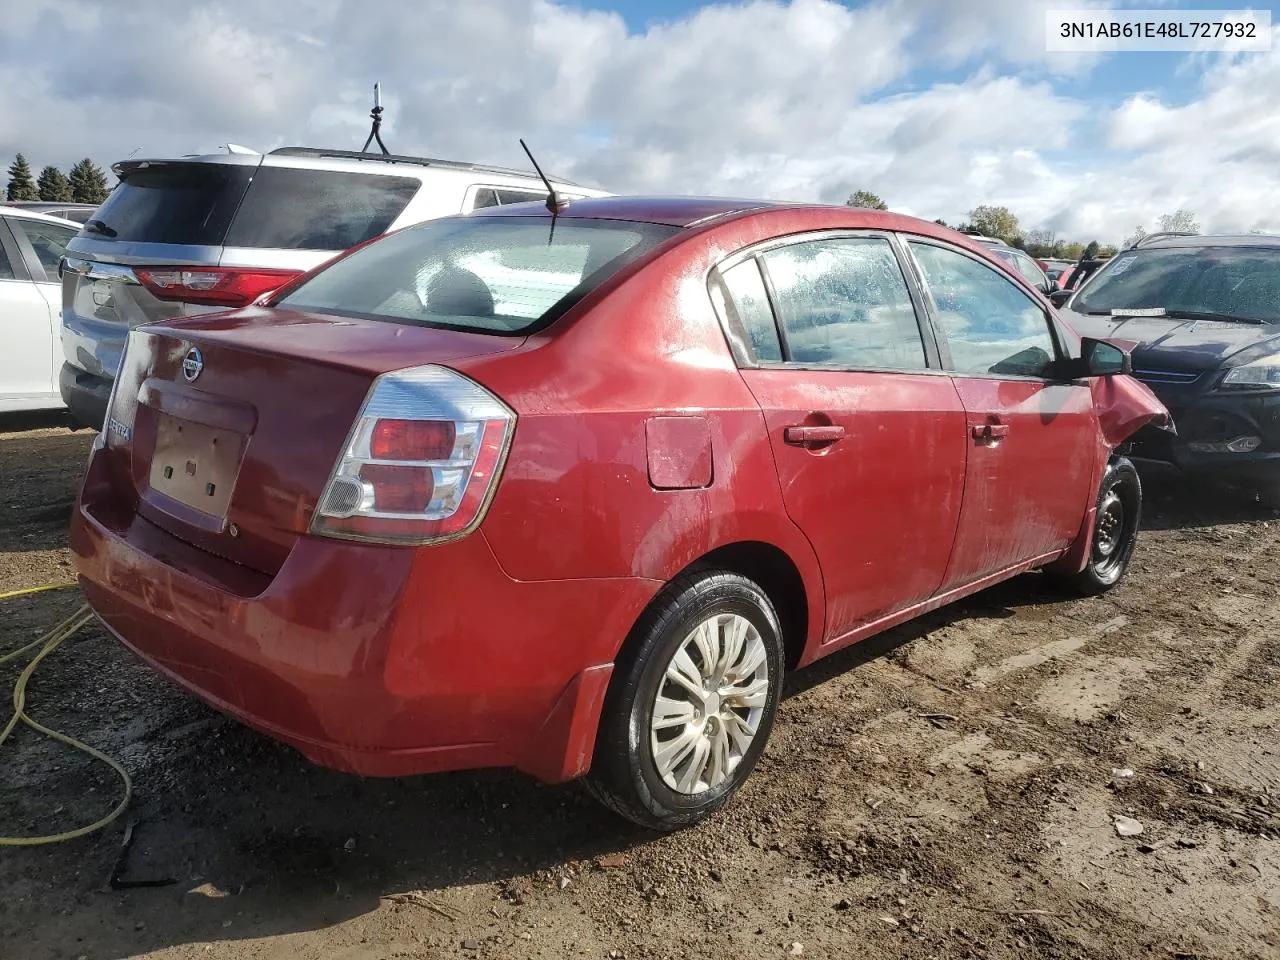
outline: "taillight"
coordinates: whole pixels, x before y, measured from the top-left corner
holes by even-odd
[[[379,375],[358,417],[320,501],[311,524],[311,533],[350,539],[403,544],[424,544],[457,538],[470,532],[479,524],[493,494],[514,429],[516,414],[477,383],[445,367],[426,365]]]
[[[131,441],[136,413],[138,384],[129,371],[128,358],[131,346],[136,350],[141,348],[134,344],[135,338],[141,338],[142,334],[136,331],[130,331],[126,339],[119,366],[113,379],[101,433],[105,446],[116,447]],[[127,382],[122,390],[121,384],[122,380]]]
[[[246,306],[258,298],[282,286],[299,275],[300,271],[288,270],[223,267],[205,267],[167,266],[162,267],[134,268],[134,273],[151,294],[160,300],[185,302],[232,307]]]

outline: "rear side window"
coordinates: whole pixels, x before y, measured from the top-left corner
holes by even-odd
[[[9,258],[3,245],[0,243],[0,280],[12,280],[16,278],[11,264]],[[4,226],[0,225],[0,231]]]
[[[45,271],[46,278],[52,281],[56,279],[58,262],[65,253],[67,245],[76,233],[73,229],[40,221],[16,218],[9,221],[16,231],[24,235],[31,244]]]
[[[767,251],[761,257],[771,282],[790,362],[871,369],[912,370],[926,368],[927,363],[921,334],[906,282],[890,243],[882,238],[857,238],[846,237],[803,242]]]
[[[414,325],[520,335],[548,323],[601,282],[657,244],[678,232],[676,227],[635,222],[562,219],[553,225],[545,218],[487,216],[480,218],[461,217],[430,221],[392,234],[334,263],[280,300],[280,307],[343,314]]]
[[[722,277],[728,297],[727,303],[741,331],[749,340],[755,360],[777,362],[783,359],[777,330],[767,292],[756,260],[751,258],[723,272]]]
[[[258,168],[226,237],[226,245],[236,247],[322,250],[343,250],[385,232],[407,205],[422,184],[420,180],[409,177],[265,166]]]
[[[192,245],[221,245],[255,167],[215,163],[172,163],[131,170],[99,208],[92,218],[103,226],[88,234],[96,239]]]
[[[932,245],[913,242],[909,245],[937,306],[938,320],[947,339],[955,371],[962,373],[1048,378],[1052,373],[1056,351],[1045,312],[1006,277],[993,268],[960,253]]]
[[[483,187],[476,190],[472,209],[476,209],[527,202],[542,201],[546,199],[547,194],[543,192]]]

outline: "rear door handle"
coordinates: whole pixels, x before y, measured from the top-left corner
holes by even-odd
[[[1006,424],[974,424],[972,427],[972,435],[974,439],[981,441],[995,441],[1007,437],[1010,427]]]
[[[846,436],[844,425],[795,425],[786,427],[784,433],[784,439],[787,444],[802,445],[817,443],[834,443]]]

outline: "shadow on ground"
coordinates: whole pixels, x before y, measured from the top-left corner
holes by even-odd
[[[69,642],[43,665],[31,688],[31,711],[39,718],[78,734],[124,760],[134,774],[137,794],[127,816],[135,822],[134,841],[123,870],[127,880],[176,880],[169,886],[112,891],[106,886],[119,857],[124,820],[95,836],[55,847],[7,851],[0,859],[0,884],[11,906],[0,918],[0,938],[25,957],[133,955],[172,945],[255,938],[320,929],[372,912],[384,896],[420,890],[466,898],[470,885],[502,883],[649,842],[654,835],[631,827],[589,800],[577,785],[544,787],[512,772],[482,771],[395,780],[365,780],[313,767],[288,749],[231,722],[174,689],[99,630],[90,630]],[[5,437],[0,449],[10,489],[0,495],[0,551],[17,552],[64,545],[66,517],[92,434],[34,430]],[[23,731],[1,762],[0,815],[28,830],[50,829],[110,804],[114,781],[68,759],[59,747],[33,746],[34,735]],[[790,678],[786,694],[795,696],[960,619],[1012,617],[1019,606],[1064,603],[1068,598],[1040,574],[1023,576],[847,649]],[[1221,500],[1188,490],[1175,473],[1143,470],[1148,493],[1147,526],[1160,531],[1275,519],[1247,497],[1224,491]],[[0,651],[17,645],[57,618],[74,598],[54,594],[31,598],[0,622]],[[17,671],[5,666],[0,676],[7,688]],[[476,895],[501,904],[492,887]]]

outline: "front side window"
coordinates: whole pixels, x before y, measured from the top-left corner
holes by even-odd
[[[9,221],[16,231],[24,235],[31,244],[45,271],[46,278],[51,281],[56,280],[58,262],[65,253],[67,245],[76,234],[75,230],[55,224],[26,219],[14,218]]]
[[[862,369],[916,370],[927,366],[923,342],[907,285],[888,239],[867,237],[843,237],[802,242],[766,251],[761,257],[775,294],[775,304],[784,335],[788,360],[799,364],[832,365]]]
[[[910,248],[936,305],[938,320],[948,342],[955,371],[959,373],[1048,378],[1053,372],[1056,351],[1045,312],[1008,278],[978,260],[942,247],[911,241]]]
[[[622,267],[679,230],[675,227],[647,223],[563,218],[553,228],[547,218],[485,216],[480,218],[460,217],[431,221],[393,233],[341,259],[292,291],[278,303],[282,307],[357,316],[397,323],[505,334],[522,334],[550,320]]]
[[[1014,258],[1014,264],[1019,273],[1034,286],[1040,287],[1045,283],[1046,277],[1035,262],[1029,257],[1023,254],[1016,254]]]

